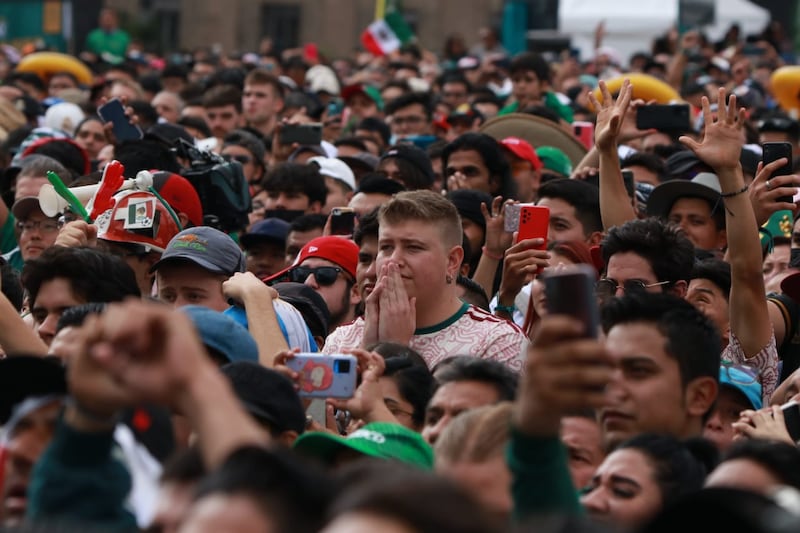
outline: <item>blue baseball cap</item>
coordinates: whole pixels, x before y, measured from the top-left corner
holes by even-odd
[[[721,365],[720,370],[720,384],[733,388],[743,394],[752,405],[753,409],[757,410],[763,408],[762,391],[762,387],[758,380],[754,375],[749,373],[734,365]]]
[[[236,272],[244,272],[246,268],[245,257],[239,246],[228,234],[208,226],[199,226],[186,229],[180,232],[170,240],[160,260],[151,267],[150,271],[153,272],[168,262],[187,261],[195,264],[206,270],[219,274],[232,275]]]
[[[259,242],[266,241],[270,241],[285,245],[290,226],[289,222],[275,217],[261,220],[252,225],[248,232],[242,235],[240,239],[242,245],[246,249]]]
[[[228,362],[247,361],[258,363],[258,348],[256,343],[249,331],[228,315],[202,306],[191,305],[180,307],[181,311],[187,314],[192,321],[204,345],[224,357]]]

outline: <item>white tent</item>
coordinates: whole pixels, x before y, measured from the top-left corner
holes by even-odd
[[[559,33],[572,37],[572,46],[579,49],[583,60],[594,56],[594,31],[599,21],[605,21],[606,36],[602,45],[612,47],[618,51],[624,65],[636,51],[649,51],[653,39],[664,34],[670,28],[677,24],[679,0],[560,0],[559,11]],[[732,23],[739,23],[743,35],[761,32],[771,19],[768,11],[745,0],[716,0],[716,24],[702,28],[711,40],[719,40]]]

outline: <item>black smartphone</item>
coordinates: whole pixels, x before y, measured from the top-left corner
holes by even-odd
[[[285,124],[281,126],[280,140],[282,144],[289,145],[296,143],[302,145],[319,145],[322,140],[322,123],[312,123],[310,124]]]
[[[782,405],[781,408],[783,414],[786,427],[789,434],[794,442],[798,442],[800,439],[800,404],[795,401],[791,401]]]
[[[792,174],[792,145],[787,142],[767,142],[762,144],[763,153],[762,158],[764,165],[768,164],[782,158],[786,158],[788,162],[773,172],[772,176],[779,176]],[[784,196],[776,199],[777,202],[793,203],[793,196]]]
[[[691,131],[691,123],[690,106],[687,104],[653,104],[639,107],[636,114],[636,127],[641,130],[654,129],[661,131],[672,132],[686,132]]]
[[[331,210],[330,219],[330,233],[333,235],[353,235],[355,227],[356,214],[354,209],[346,207],[338,207]]]
[[[113,131],[114,135],[118,141],[137,140],[143,138],[143,133],[140,127],[132,123],[126,115],[124,107],[121,101],[117,98],[113,98],[106,103],[98,107],[97,112],[102,121],[105,123],[111,122],[113,125]]]
[[[584,335],[588,338],[598,338],[600,323],[598,303],[595,293],[596,272],[591,266],[584,264],[575,264],[566,266],[556,270],[545,271],[542,276],[548,313],[568,315],[581,321],[584,326]]]

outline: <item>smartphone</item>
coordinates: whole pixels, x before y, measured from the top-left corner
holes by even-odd
[[[641,130],[654,129],[661,131],[674,132],[687,132],[692,130],[691,125],[690,106],[687,104],[652,104],[644,106],[638,108],[636,116],[636,127]]]
[[[342,354],[326,355],[319,353],[302,352],[287,361],[287,367],[301,374],[301,380],[299,396],[309,398],[352,398],[357,386],[357,360],[355,356]]]
[[[523,205],[534,205],[536,204],[524,203],[511,203],[504,206],[504,231],[510,233],[518,231],[519,227],[519,222],[520,210]]]
[[[587,150],[591,150],[594,145],[594,123],[587,121],[574,121],[572,124],[574,134],[581,143],[585,146]]]
[[[547,309],[549,314],[560,314],[567,315],[580,320],[584,327],[584,337],[589,338],[597,338],[600,322],[598,304],[595,292],[596,272],[593,267],[585,264],[576,264],[562,267],[557,270],[545,271],[541,277],[543,283]]]
[[[322,123],[312,123],[310,124],[285,124],[281,126],[280,140],[281,144],[290,145],[296,143],[302,145],[319,145],[322,140]]]
[[[356,214],[353,208],[345,207],[338,207],[331,210],[330,219],[330,233],[333,235],[353,235],[355,227]]]
[[[547,243],[547,238],[549,227],[550,211],[549,207],[533,205],[522,205],[520,209],[518,234],[516,243],[526,239],[540,238],[544,239],[544,243],[537,249],[546,249]]]
[[[143,132],[139,126],[131,123],[128,117],[126,116],[124,107],[121,101],[117,98],[113,98],[106,103],[98,107],[97,112],[102,121],[105,123],[111,122],[113,125],[113,131],[114,135],[118,141],[137,140],[143,138]]]
[[[792,174],[792,165],[793,161],[792,146],[789,142],[767,142],[762,144],[763,153],[762,160],[765,165],[784,157],[787,159],[787,163],[774,171],[772,176],[780,176]],[[790,196],[784,196],[776,199],[777,202],[793,203],[793,198]]]
[[[798,442],[800,439],[800,403],[795,401],[791,401],[782,405],[781,409],[783,413],[785,424],[788,432],[794,442]]]

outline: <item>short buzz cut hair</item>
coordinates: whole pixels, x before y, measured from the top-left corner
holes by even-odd
[[[463,232],[460,217],[456,206],[442,195],[430,190],[416,190],[398,193],[379,209],[379,226],[398,224],[411,220],[426,222],[441,229],[444,243],[448,247],[461,246]]]

